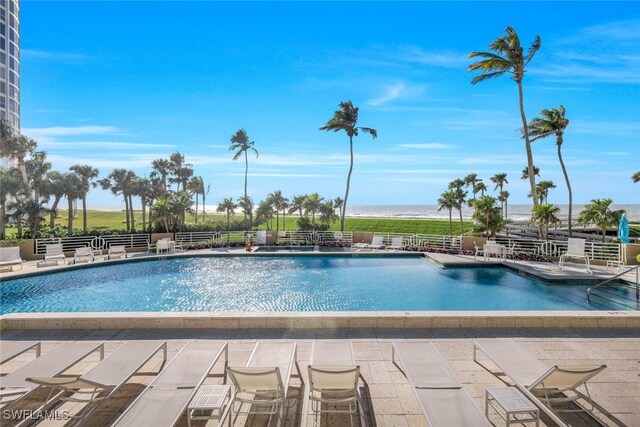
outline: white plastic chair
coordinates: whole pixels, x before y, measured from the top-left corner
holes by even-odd
[[[585,246],[586,240],[577,238],[569,238],[568,241],[567,251],[560,256],[559,260],[558,269],[562,270],[566,262],[567,258],[581,258],[585,260],[586,271],[590,274],[592,273],[590,266],[590,261],[588,257],[585,253]]]
[[[13,265],[20,265],[21,268],[23,268],[23,262],[20,256],[20,248],[16,246],[17,247],[10,247],[0,248],[0,268],[11,266],[13,272]]]

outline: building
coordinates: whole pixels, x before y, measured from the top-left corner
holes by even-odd
[[[16,133],[20,131],[20,5],[19,0],[0,0],[0,115]]]

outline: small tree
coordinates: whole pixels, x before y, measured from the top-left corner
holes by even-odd
[[[481,232],[486,232],[488,238],[495,237],[496,233],[501,230],[505,222],[502,216],[502,212],[500,208],[496,203],[497,199],[487,195],[479,197],[473,204],[474,208],[473,218],[475,222],[474,225],[474,231]]]
[[[578,220],[579,223],[585,225],[595,225],[602,233],[602,241],[605,242],[607,229],[616,226],[624,210],[611,210],[609,206],[613,203],[612,199],[606,198],[608,199],[593,199],[589,204],[585,205],[584,210],[579,213]]]
[[[560,208],[552,204],[548,204],[544,203],[533,207],[532,214],[532,222],[540,227],[542,240],[547,240],[548,236],[548,230],[550,224],[556,224],[560,222],[560,220],[557,215],[560,211]]]
[[[234,203],[232,198],[225,198],[218,206],[216,210],[218,211],[216,212],[224,212],[226,216],[227,225],[227,229],[229,229],[230,223],[230,217],[234,212],[235,209],[238,208],[238,205]]]

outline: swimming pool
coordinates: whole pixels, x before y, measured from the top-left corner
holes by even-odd
[[[563,297],[559,289],[577,288],[584,290],[584,285],[549,286],[499,268],[440,268],[421,257],[372,257],[306,256],[266,257],[186,257],[119,264],[74,270],[7,281],[0,287],[1,313],[80,312],[265,311],[385,311],[492,310],[586,310],[580,301],[573,302]]]

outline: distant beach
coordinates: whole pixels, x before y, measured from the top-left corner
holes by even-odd
[[[347,207],[347,217],[356,217],[391,218],[422,219],[439,219],[443,220],[448,219],[448,213],[446,210],[438,211],[438,205],[355,205]],[[529,221],[531,214],[531,204],[508,205],[508,218],[513,221],[518,222],[525,222]],[[625,210],[629,219],[634,222],[640,222],[640,204],[622,204],[618,205],[612,205],[612,209],[618,210],[621,209]],[[101,211],[121,211],[123,206],[94,206],[93,209]],[[561,210],[559,217],[563,221],[567,221],[568,205],[558,205]],[[471,219],[473,210],[468,206],[463,209],[463,219]],[[577,219],[577,215],[583,208],[584,204],[577,204],[573,206],[574,220]],[[217,205],[206,205],[206,211],[212,213],[216,212]],[[458,220],[458,211],[453,211],[453,218]]]

